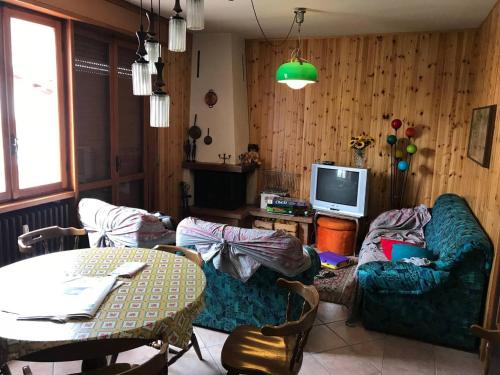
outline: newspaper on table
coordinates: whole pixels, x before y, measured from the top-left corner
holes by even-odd
[[[16,307],[13,306],[8,312],[19,314],[17,320],[48,320],[63,323],[75,319],[90,319],[94,317],[102,303],[111,291],[122,284],[122,282],[117,281],[117,276],[91,277],[85,276],[81,276],[59,283],[51,284],[49,288],[45,288],[41,297],[45,303],[39,303],[40,301],[32,301],[28,304],[21,304]]]

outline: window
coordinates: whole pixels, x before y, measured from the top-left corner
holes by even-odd
[[[2,124],[0,151],[3,156],[0,161],[0,200],[4,201],[61,191],[67,187],[67,159],[64,105],[63,99],[62,28],[61,23],[56,19],[6,7],[0,9],[3,37],[0,41],[3,53],[0,57],[0,93],[2,99],[0,103],[0,117]]]
[[[74,39],[74,97],[78,187],[80,198],[89,197],[100,199],[115,204],[136,207],[144,207],[146,191],[145,187],[144,132],[144,98],[132,95],[131,66],[136,56],[136,42],[88,25],[76,23]]]

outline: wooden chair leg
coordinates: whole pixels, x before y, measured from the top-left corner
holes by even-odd
[[[10,369],[9,368],[7,364],[5,364],[0,366],[0,374],[3,375],[11,375]],[[23,370],[24,372],[24,369]]]
[[[203,359],[199,345],[196,335],[195,335],[193,331],[191,338],[191,342],[196,353],[199,359],[199,360],[203,361]]]
[[[110,356],[109,365],[112,365],[116,363],[119,353],[115,353]]]

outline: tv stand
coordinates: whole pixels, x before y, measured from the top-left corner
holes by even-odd
[[[357,248],[359,232],[360,232],[360,221],[365,217],[360,217],[352,216],[336,212],[337,211],[330,211],[316,210],[314,215],[313,224],[315,234],[317,231],[317,219],[321,216],[325,216],[354,221],[356,225],[355,234],[355,239],[353,242],[353,246],[352,255],[355,256]]]

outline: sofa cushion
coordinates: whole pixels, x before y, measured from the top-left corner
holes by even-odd
[[[433,259],[433,253],[429,250],[425,248],[419,247],[412,244],[394,244],[392,250],[392,262],[396,262],[401,260],[401,259],[414,257],[418,258],[422,258]]]
[[[474,250],[478,250],[482,252],[485,258],[485,269],[489,270],[491,266],[492,256],[492,249],[491,244],[487,236],[478,222],[464,199],[454,194],[443,194],[436,201],[432,209],[432,219],[424,228],[425,237],[427,244],[427,248],[433,252],[438,259],[435,263],[437,268],[443,270],[449,270],[457,265],[466,255]]]
[[[382,237],[380,239],[380,245],[384,253],[388,260],[392,260],[393,246],[396,244],[402,244],[415,245],[412,243],[398,240]]]

